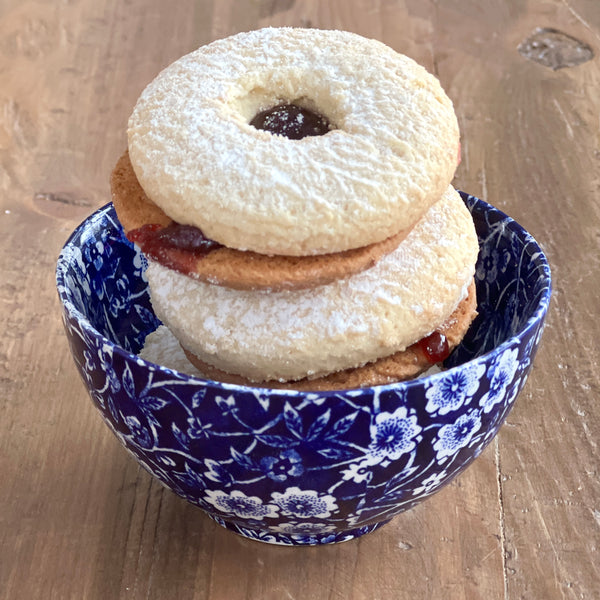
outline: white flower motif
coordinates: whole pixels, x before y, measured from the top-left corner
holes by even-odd
[[[375,420],[370,427],[371,439],[366,460],[367,464],[372,465],[383,463],[387,459],[396,460],[404,454],[411,452],[416,446],[415,437],[419,435],[422,429],[417,423],[417,419],[414,415],[409,417],[406,407],[400,407],[393,413],[383,412],[376,415]]]
[[[369,464],[366,460],[359,463],[355,463],[348,465],[348,468],[341,471],[342,475],[344,481],[349,481],[351,480],[356,483],[361,483],[370,480],[372,476],[372,472],[369,468]]]
[[[465,366],[452,372],[448,372],[446,376],[433,382],[427,390],[426,395],[428,402],[425,409],[430,413],[438,412],[441,416],[462,407],[478,390],[481,378],[485,371],[485,366],[481,364],[473,364],[468,366]]]
[[[473,410],[468,413],[461,415],[454,423],[446,425],[440,428],[437,439],[433,446],[436,453],[437,460],[453,455],[462,448],[468,445],[472,437],[481,428],[481,420],[477,411]]]
[[[275,481],[283,482],[289,477],[299,477],[304,471],[304,467],[302,463],[302,457],[293,448],[279,452],[279,456],[269,456],[265,457],[260,460],[260,469],[266,476]]]
[[[480,406],[482,406],[485,413],[489,413],[495,405],[503,401],[507,388],[513,380],[519,365],[517,358],[518,354],[518,349],[514,348],[506,351],[493,361],[488,369],[487,374],[490,384],[489,391],[484,394],[480,401]]]
[[[427,495],[431,494],[434,491],[440,486],[447,476],[447,472],[445,469],[440,472],[432,474],[427,478],[422,481],[422,485],[414,489],[413,494],[414,496]]]
[[[209,438],[211,435],[212,423],[203,423],[198,416],[187,418],[189,426],[187,430],[188,436],[192,439],[196,439]]]
[[[273,502],[281,509],[282,514],[305,518],[315,517],[318,518],[326,518],[339,509],[338,508],[335,497],[331,495],[319,495],[318,491],[310,490],[302,490],[297,487],[289,487],[284,493],[274,492],[272,494]]]
[[[212,505],[222,512],[228,513],[243,518],[250,518],[260,520],[266,517],[271,518],[277,517],[278,513],[278,507],[271,504],[264,504],[260,498],[253,496],[247,496],[241,491],[235,490],[228,494],[222,491],[206,490],[205,501]]]

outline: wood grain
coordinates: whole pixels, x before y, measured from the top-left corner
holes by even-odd
[[[63,0],[56,2],[2,0],[0,14],[0,372],[0,598],[298,599],[568,599],[600,598],[600,418],[596,403],[600,394],[597,280],[600,264],[600,65],[600,4],[595,0],[334,0],[327,2],[292,0],[180,0],[175,4],[152,0]],[[369,536],[337,546],[289,549],[257,544],[232,535],[156,483],[122,449],[92,407],[76,375],[62,330],[54,283],[54,262],[67,236],[86,215],[109,200],[108,174],[125,145],[125,123],[138,94],[163,66],[201,44],[235,32],[266,25],[292,25],[346,29],[382,40],[435,72],[454,101],[462,130],[463,158],[455,183],[511,214],[535,235],[547,252],[554,272],[554,295],[543,345],[528,383],[499,436],[469,470],[436,496]],[[520,56],[516,46],[538,27],[554,27],[590,45],[597,57],[576,67],[554,71]]]

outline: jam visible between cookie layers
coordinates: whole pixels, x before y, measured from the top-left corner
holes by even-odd
[[[436,364],[448,358],[450,351],[448,342],[445,335],[438,331],[434,331],[432,334],[420,340],[416,344],[431,364]]]
[[[212,252],[224,246],[204,236],[200,229],[190,225],[182,225],[174,222],[166,227],[156,224],[148,224],[128,232],[127,236],[129,240],[137,244],[145,255],[166,267],[186,275],[193,277],[196,262]],[[434,332],[416,343],[412,346],[418,348],[430,364],[437,364],[448,358],[450,351],[449,345],[445,335],[438,331]]]
[[[182,273],[191,276],[195,270],[197,261],[210,253],[224,246],[204,236],[200,229],[191,225],[183,225],[174,222],[165,227],[155,224],[148,224],[128,232],[127,236],[129,240],[137,244],[145,255],[166,267]]]

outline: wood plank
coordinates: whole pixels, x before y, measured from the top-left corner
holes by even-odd
[[[507,596],[536,598],[593,597],[600,595],[596,549],[600,541],[596,508],[600,490],[597,473],[600,418],[594,409],[598,388],[598,339],[592,322],[598,312],[592,274],[598,272],[598,145],[597,123],[599,70],[597,60],[569,69],[554,71],[522,58],[514,49],[537,27],[553,26],[597,48],[600,28],[600,5],[582,2],[555,2],[529,8],[504,30],[483,32],[480,53],[469,55],[469,86],[459,78],[449,91],[466,112],[459,110],[464,138],[477,140],[477,148],[468,143],[458,183],[507,211],[539,238],[551,261],[554,278],[554,298],[545,337],[531,380],[499,437],[500,472],[506,560]],[[491,65],[496,68],[495,81],[485,76]],[[459,26],[454,32],[459,38],[467,34]],[[472,93],[478,104],[466,98]]]

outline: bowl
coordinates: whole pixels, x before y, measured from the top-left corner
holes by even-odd
[[[215,522],[248,538],[277,544],[310,545],[345,541],[372,531],[441,489],[473,462],[495,436],[524,385],[540,341],[551,293],[550,268],[542,251],[531,235],[505,214],[477,198],[461,193],[473,217],[481,246],[475,275],[479,313],[462,343],[446,361],[442,372],[406,382],[338,392],[306,392],[253,388],[196,378],[138,358],[145,337],[160,324],[153,312],[144,275],[146,260],[126,238],[110,203],[85,220],[70,237],[57,260],[57,284],[67,338],[77,368],[93,402],[110,429],[137,461],[169,489],[205,511]]]

